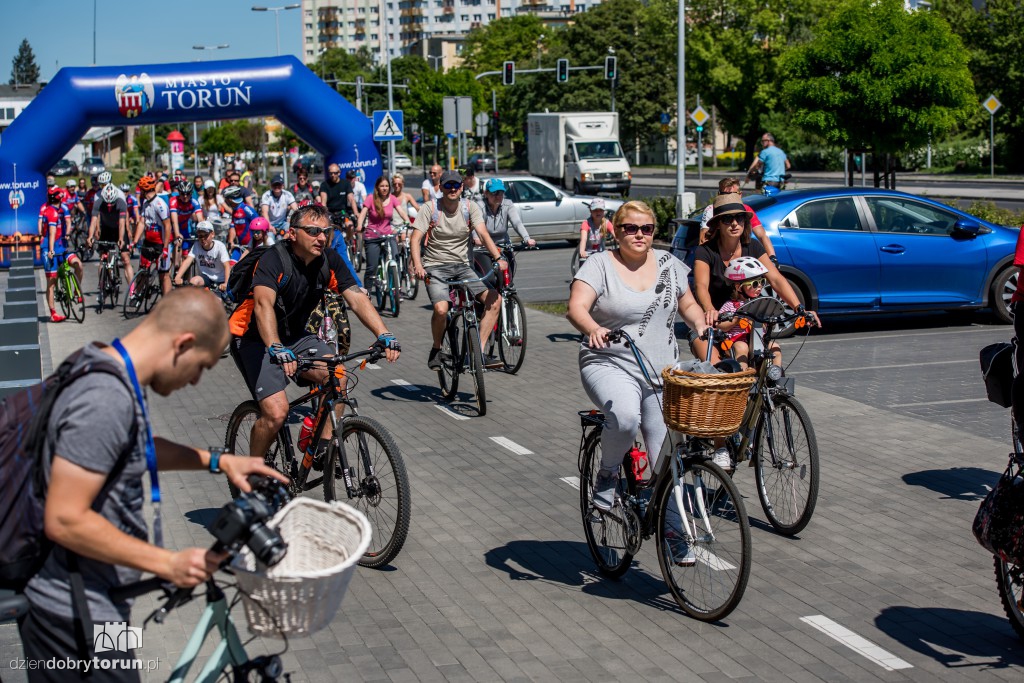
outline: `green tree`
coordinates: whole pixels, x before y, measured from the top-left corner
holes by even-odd
[[[966,54],[962,43],[942,17],[927,11],[906,12],[902,0],[844,0],[816,29],[813,39],[788,51],[780,62],[785,78],[784,97],[793,110],[793,121],[832,143],[848,148],[867,148],[876,153],[888,154],[924,146],[930,139],[939,139],[969,116],[971,107],[977,106]]]
[[[988,0],[977,10],[971,0],[933,0],[933,12],[947,20],[952,29],[961,39],[969,58],[969,65],[978,99],[981,100],[994,93],[1005,105],[995,116],[994,123],[997,133],[1006,134],[1006,148],[1002,159],[998,158],[1001,150],[997,144],[997,161],[1014,170],[1024,169],[1024,106],[1018,103],[1024,103],[1024,56],[1019,45],[1019,36],[1024,23],[1024,5],[1018,0]],[[969,120],[963,126],[967,132],[988,137],[989,115],[980,105],[979,101],[974,103]]]
[[[40,71],[37,64],[30,44],[27,39],[23,39],[19,47],[16,55],[12,60],[12,68],[9,85],[21,84],[21,85],[37,83],[39,81]]]
[[[227,121],[214,128],[210,128],[203,132],[199,148],[203,154],[234,154],[244,151],[246,147],[242,138],[242,128],[248,123],[244,121]]]
[[[409,117],[418,122],[425,135],[443,135],[443,98],[451,96],[467,96],[473,99],[474,111],[485,111],[489,106],[484,95],[484,89],[471,72],[463,69],[455,69],[445,72],[425,71],[422,76],[410,85],[405,107]]]

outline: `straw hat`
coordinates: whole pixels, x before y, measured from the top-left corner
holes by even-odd
[[[715,197],[713,205],[713,214],[708,224],[716,222],[718,218],[728,215],[737,214],[743,214],[748,221],[751,217],[751,212],[746,209],[744,205],[740,194],[721,194]]]

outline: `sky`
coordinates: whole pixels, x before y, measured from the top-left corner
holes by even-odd
[[[93,5],[96,4],[96,64],[103,66],[185,62],[198,60],[233,59],[273,56],[277,53],[274,12],[252,12],[251,6],[281,6],[297,3],[301,0],[270,1],[256,0],[173,0],[169,3],[158,0],[0,0],[4,10],[0,28],[0,82],[5,83],[10,79],[11,64],[23,39],[28,38],[44,81],[52,79],[59,67],[93,65]],[[301,9],[279,12],[281,54],[291,54],[302,60]],[[228,49],[194,51],[193,45],[212,45],[229,44]]]

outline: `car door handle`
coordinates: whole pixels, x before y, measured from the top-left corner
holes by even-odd
[[[534,207],[529,205],[525,205],[519,208],[522,211],[533,210]]]
[[[893,254],[900,254],[905,252],[905,248],[901,245],[894,244],[890,244],[882,247],[880,249],[885,252]]]

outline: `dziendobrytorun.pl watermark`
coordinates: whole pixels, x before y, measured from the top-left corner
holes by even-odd
[[[160,659],[107,659],[95,657],[90,660],[82,660],[71,658],[53,658],[36,660],[26,659],[10,659],[9,664],[10,670],[50,670],[88,673],[92,671],[103,670],[136,670],[150,672],[159,670],[160,664]]]

